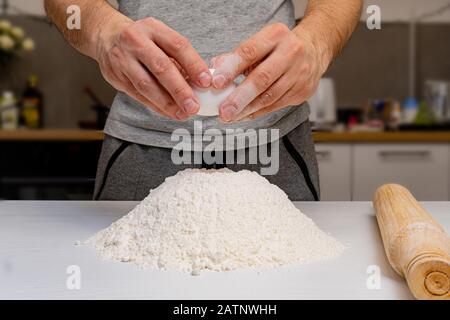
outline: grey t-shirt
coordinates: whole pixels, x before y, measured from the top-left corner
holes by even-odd
[[[137,0],[119,0],[119,9],[122,13],[134,20],[152,16],[162,21],[170,27],[189,39],[193,46],[208,64],[211,58],[217,55],[231,51],[241,42],[253,35],[266,25],[278,22],[284,23],[292,29],[295,25],[294,9],[291,0]],[[171,140],[171,133],[176,129],[186,129],[190,132],[194,132],[194,121],[202,120],[201,127],[203,131],[213,128],[223,131],[228,128],[233,129],[237,128],[244,129],[279,128],[281,137],[308,119],[309,109],[307,104],[287,108],[249,121],[226,124],[219,121],[217,117],[194,116],[183,122],[168,119],[151,110],[120,91],[115,98],[105,128],[105,133],[120,139],[140,144],[170,148],[177,144]]]

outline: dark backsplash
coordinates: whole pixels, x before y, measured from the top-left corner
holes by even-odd
[[[333,64],[326,75],[335,79],[339,106],[359,106],[369,99],[390,97],[402,100],[408,96],[408,82],[409,76],[408,64],[409,26],[404,23],[384,23],[381,30],[368,30],[364,24],[360,23],[347,46]],[[417,27],[416,56],[416,95],[422,99],[424,80],[429,79],[450,80],[450,24],[422,24]]]
[[[41,89],[45,96],[45,122],[48,127],[76,127],[79,120],[89,116],[90,99],[83,93],[83,87],[89,84],[106,104],[111,104],[115,91],[103,79],[95,62],[73,50],[63,39],[55,27],[40,19],[21,17],[8,18],[14,23],[24,28],[28,34],[36,41],[37,47],[35,51],[29,54],[24,54],[13,62],[6,70],[0,70],[0,90],[13,89],[18,93],[22,91],[27,75],[31,73],[38,75]],[[392,97],[403,100],[408,94],[408,25],[401,23],[384,24],[381,30],[368,30],[362,22],[358,27],[350,42],[326,74],[335,79],[339,106],[361,106],[367,99]],[[427,79],[450,79],[450,24],[426,24],[418,26],[417,34],[417,93],[421,96],[423,82]]]

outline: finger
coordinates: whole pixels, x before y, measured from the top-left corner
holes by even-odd
[[[226,54],[214,57],[211,60],[209,66],[212,69],[216,69],[216,62],[219,61],[223,61],[221,60],[226,59],[227,56],[231,54],[228,53]],[[248,76],[249,73],[254,70],[259,63],[260,62],[256,62],[239,74],[243,74],[244,76]],[[218,64],[220,64],[219,62]]]
[[[147,107],[148,107],[159,114],[171,119],[176,120],[183,121],[185,120],[190,116],[176,106],[175,104],[171,105],[168,105],[164,107],[157,107],[157,105],[149,101],[143,96],[132,86],[130,81],[130,85],[127,90],[126,93],[139,102]]]
[[[148,100],[137,91],[130,82],[125,91],[129,96],[138,101],[142,104],[151,109],[159,114],[164,116],[173,120],[179,120],[183,121],[189,117],[189,115],[180,110],[178,106],[175,105],[171,106],[167,106],[164,108],[159,108],[155,104]]]
[[[162,22],[155,20],[154,24],[157,24],[158,31],[152,34],[154,42],[161,48],[178,62],[186,72],[192,82],[201,87],[208,88],[211,84],[212,78],[207,65],[190,43],[187,38],[184,37],[174,30]]]
[[[126,75],[121,72],[115,72],[116,77],[119,83],[117,84],[118,90],[123,91],[131,97],[145,106],[162,115],[174,120],[183,120],[187,119],[189,115],[182,110],[174,103],[165,105],[160,107],[150,99],[142,95],[134,86],[132,82],[128,79]]]
[[[252,120],[256,118],[264,115],[270,113],[275,112],[293,105],[297,105],[300,103],[295,102],[292,97],[291,93],[292,89],[285,93],[283,97],[273,104],[269,106],[259,110],[249,115],[247,118]]]
[[[199,109],[199,104],[198,99],[193,92],[192,88],[188,84],[174,64],[166,54],[152,42],[149,42],[146,46],[146,50],[141,50],[137,52],[137,57],[155,77],[159,82],[167,91],[178,105],[188,114],[196,114]]]
[[[215,62],[217,61],[218,57],[214,57],[212,58],[211,59],[209,64],[209,68],[211,69],[215,69]]]
[[[174,63],[176,67],[180,72],[184,79],[188,79],[189,77],[186,72],[182,67],[175,59],[171,58],[170,58],[173,63]]]
[[[226,121],[230,121],[240,113],[248,105],[257,97],[264,92],[287,71],[289,67],[290,59],[286,58],[285,50],[277,50],[251,72],[241,85],[240,84],[221,105],[219,109],[221,120]]]
[[[294,81],[285,75],[279,79],[270,87],[264,92],[260,95],[254,100],[238,114],[231,120],[235,121],[239,121],[245,118],[259,110],[271,106],[284,96],[284,94],[294,86]]]
[[[243,75],[246,77],[257,67],[258,63],[256,64],[254,64],[248,68],[243,72]]]
[[[224,55],[215,57],[211,59],[209,66],[212,69],[216,69],[216,61],[224,59],[223,57],[230,54],[226,54]],[[260,62],[256,62],[242,72],[240,73],[244,75],[244,76],[248,76],[248,74],[256,68],[259,63]]]
[[[238,76],[244,73],[246,69],[251,68],[251,66],[265,57],[275,48],[281,36],[290,31],[284,24],[274,24],[266,27],[246,41],[241,44],[231,53],[217,57],[214,61],[215,71],[213,77],[213,86],[218,89],[227,87]]]
[[[154,103],[159,106],[164,106],[169,104],[173,100],[149,73],[137,60],[132,59],[128,59],[127,63],[126,68],[122,70],[125,75],[131,82],[136,90],[143,96]]]

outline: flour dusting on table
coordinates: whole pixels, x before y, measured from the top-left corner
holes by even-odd
[[[196,274],[205,269],[220,271],[248,268],[259,268],[263,269],[310,262],[337,257],[345,249],[342,244],[319,229],[314,222],[297,209],[282,190],[257,173],[244,170],[237,173],[227,169],[211,170],[188,169],[168,178],[129,213],[105,229],[100,231],[87,241],[95,247],[103,258],[133,263],[143,268],[172,269],[189,272]]]

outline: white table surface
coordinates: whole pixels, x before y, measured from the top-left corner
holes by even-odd
[[[77,240],[84,240],[128,212],[137,203],[129,202],[28,202],[2,201],[0,205],[0,299],[201,299],[412,299],[405,282],[390,268],[384,253],[373,209],[369,202],[304,202],[295,204],[324,230],[337,238],[349,247],[342,256],[334,260],[259,272],[251,270],[222,273],[214,272],[205,272],[198,276],[176,272],[148,270],[142,270],[130,264],[98,259],[96,251],[88,246],[74,246]],[[448,233],[450,229],[450,202],[427,202],[423,204]],[[72,265],[79,266],[81,273],[81,289],[69,290],[66,285],[68,277],[67,268]],[[381,271],[381,289],[369,290],[365,284],[370,275],[366,269],[372,265],[378,265]]]

